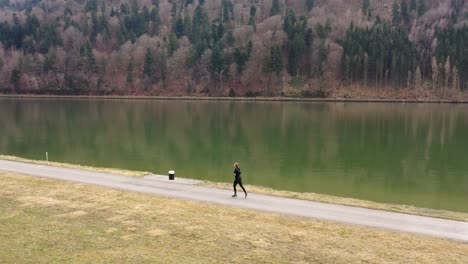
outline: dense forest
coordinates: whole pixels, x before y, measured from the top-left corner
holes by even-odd
[[[358,87],[371,91],[396,91],[417,94],[429,93],[437,97],[452,97],[468,89],[468,1],[460,0],[0,0],[0,93],[100,94],[181,95],[246,96],[296,96],[329,97],[337,90],[344,91]]]

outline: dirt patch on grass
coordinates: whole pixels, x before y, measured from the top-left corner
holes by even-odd
[[[124,262],[141,263],[214,263],[234,262],[243,263],[361,263],[464,263],[468,254],[468,244],[455,241],[424,236],[308,219],[173,199],[162,198],[145,194],[115,190],[0,172],[0,249],[0,260],[4,263],[28,262],[33,259],[35,263],[65,262],[82,263]]]

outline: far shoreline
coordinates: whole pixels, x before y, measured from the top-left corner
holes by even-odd
[[[21,94],[0,94],[0,99],[56,99],[79,100],[152,100],[195,101],[226,101],[249,102],[300,102],[323,103],[407,103],[416,104],[420,103],[435,104],[468,104],[468,100],[458,100],[454,99],[450,100],[444,99],[396,99],[354,98],[313,98],[291,97],[222,97],[200,96],[140,96],[108,95],[43,95]]]

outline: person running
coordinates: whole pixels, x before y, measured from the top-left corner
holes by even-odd
[[[235,194],[231,196],[233,197],[237,197],[237,192],[236,187],[238,183],[242,189],[243,190],[245,194],[245,198],[247,197],[247,193],[244,187],[243,187],[241,175],[241,171],[237,162],[235,162],[234,165],[234,175],[235,179],[233,185],[234,193]]]

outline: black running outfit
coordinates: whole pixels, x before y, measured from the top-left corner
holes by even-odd
[[[239,169],[238,167],[234,169],[235,179],[233,184],[234,192],[235,196],[237,193],[236,187],[238,183],[242,189],[246,195],[247,193],[242,183],[241,172],[240,167]]]

